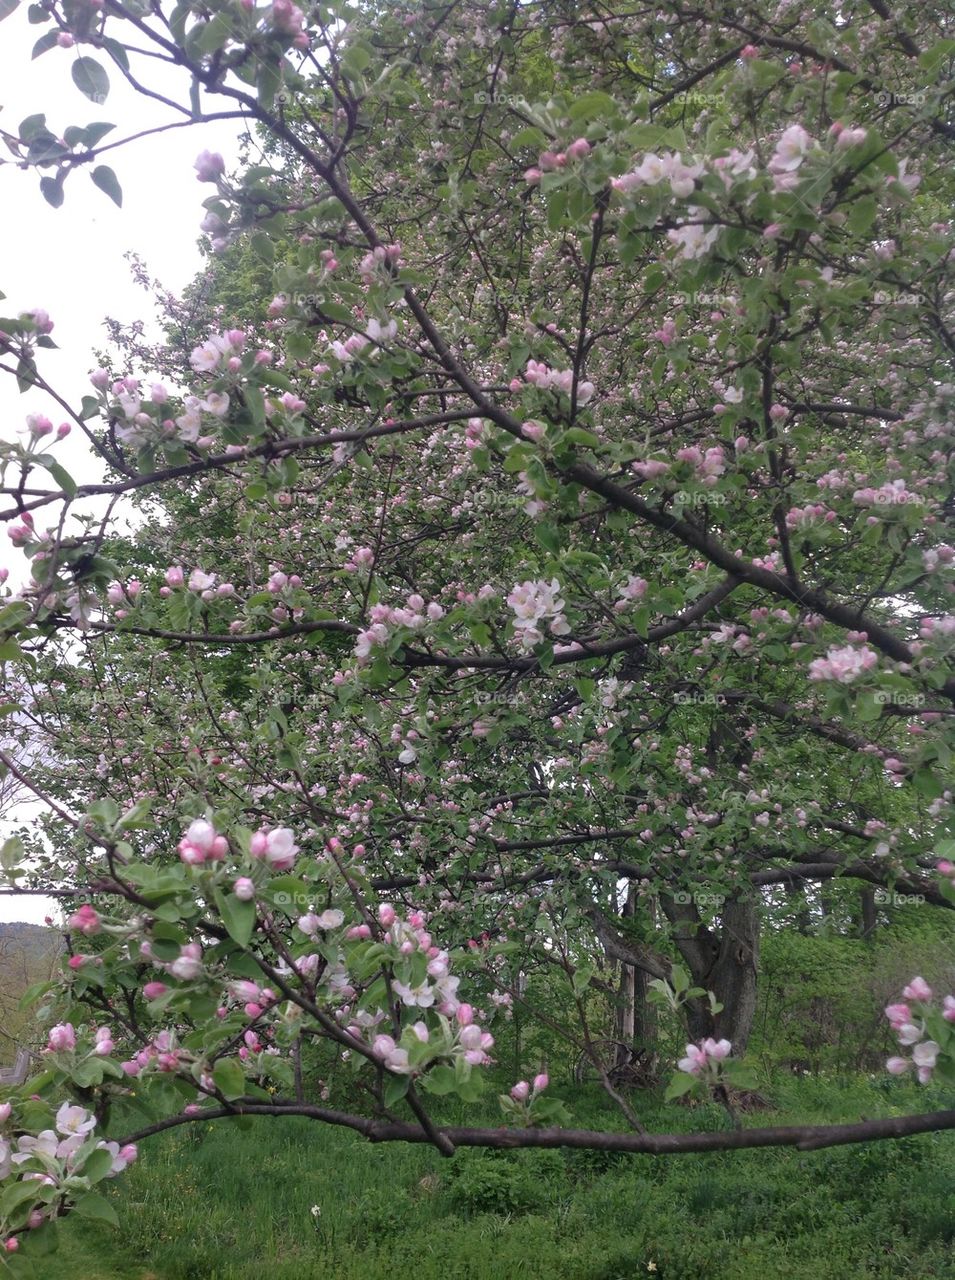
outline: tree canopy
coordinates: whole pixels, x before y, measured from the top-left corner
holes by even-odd
[[[18,885],[61,892],[71,907],[62,979],[33,992],[51,1029],[44,1071],[18,1093],[0,1149],[0,1223],[11,1255],[65,1207],[105,1212],[93,1185],[124,1167],[149,1132],[214,1116],[302,1114],[382,1140],[497,1146],[574,1146],[653,1152],[835,1144],[955,1127],[955,1110],[819,1127],[742,1126],[732,1096],[752,1083],[744,1058],[753,1023],[761,930],[797,932],[825,904],[871,929],[899,895],[944,914],[955,902],[951,790],[953,656],[953,66],[955,45],[942,14],[866,3],[651,9],[554,3],[274,4],[53,0],[30,8],[44,76],[65,75],[105,109],[111,77],[160,95],[173,129],[233,117],[248,129],[248,163],[236,173],[208,149],[197,157],[209,267],[181,299],[163,299],[164,344],[121,331],[86,389],[49,387],[42,365],[54,323],[42,310],[0,319],[0,370],[55,397],[64,425],[36,413],[0,450],[0,510],[33,576],[0,610],[8,732],[0,763],[47,806],[43,821],[2,847],[3,867]],[[519,1014],[580,1056],[621,1106],[621,1131],[583,1133],[549,1093],[545,1062],[521,1062],[499,1127],[443,1125],[433,1114],[445,1094],[477,1105],[499,1041]],[[71,126],[35,114],[4,140],[64,219],[83,171],[117,204],[131,159],[111,123]],[[616,1068],[635,1045],[655,1071],[654,1019],[668,1017],[689,1041],[669,1094],[716,1093],[729,1112],[720,1132],[648,1134]],[[888,1015],[903,1047],[888,1069],[955,1085],[955,1002],[914,977]],[[109,1122],[132,1077],[158,1118],[129,1134]],[[57,440],[84,432],[99,476],[79,482],[57,461]],[[311,1091],[303,1062],[334,1082]],[[134,534],[113,527],[120,511],[134,511]]]

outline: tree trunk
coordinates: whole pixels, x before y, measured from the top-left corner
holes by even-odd
[[[869,941],[874,941],[877,924],[877,908],[874,888],[868,886],[861,888],[860,895],[861,918],[860,923],[860,936]]]
[[[759,935],[760,922],[756,901],[729,899],[723,906],[720,951],[710,977],[709,986],[724,1007],[715,1020],[717,1037],[731,1040],[735,1056],[742,1056],[748,1043],[756,1008]]]
[[[674,940],[690,971],[693,985],[712,993],[723,1008],[715,1016],[710,1013],[708,998],[688,1001],[685,1007],[689,1034],[694,1041],[711,1036],[730,1040],[736,1057],[744,1053],[751,1031],[755,1013],[759,932],[758,902],[733,897],[726,900],[721,909],[721,922],[718,932],[704,925],[695,906],[664,901],[664,909],[674,928]]]

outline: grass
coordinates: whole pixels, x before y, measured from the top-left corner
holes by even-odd
[[[782,1149],[658,1158],[583,1152],[462,1152],[450,1162],[425,1147],[369,1144],[348,1133],[294,1118],[275,1122],[258,1119],[175,1130],[144,1143],[141,1160],[110,1188],[123,1228],[69,1218],[61,1225],[59,1253],[37,1261],[40,1280],[309,1280],[313,1277],[353,1280],[406,1271],[418,1280],[626,1280],[643,1275],[665,1280],[857,1280],[953,1278],[955,1138],[949,1133],[805,1154]],[[945,1105],[904,1082],[871,1083],[861,1079],[848,1088],[817,1082],[785,1082],[773,1094],[777,1109],[753,1123],[830,1120]],[[650,1128],[719,1127],[717,1111],[664,1107],[656,1101],[641,1106]],[[607,1124],[608,1112],[595,1092],[566,1090],[576,1125]]]

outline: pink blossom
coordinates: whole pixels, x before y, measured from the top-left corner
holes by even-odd
[[[250,844],[250,851],[253,857],[263,859],[273,871],[287,871],[292,869],[299,850],[294,841],[294,833],[288,828],[277,828],[270,831],[260,830],[253,835]]]
[[[95,909],[89,904],[84,904],[69,918],[68,927],[87,936],[97,935],[101,928],[101,920]]]
[[[233,889],[234,896],[241,901],[249,901],[253,899],[255,894],[255,886],[253,881],[247,877],[240,877],[234,882]]]
[[[510,1095],[516,1102],[525,1102],[529,1097],[531,1090],[530,1084],[526,1081],[519,1081],[510,1089]]]
[[[886,1006],[884,1012],[890,1023],[893,1030],[897,1030],[907,1023],[911,1022],[911,1011],[907,1004],[898,1003]]]
[[[848,646],[841,648],[830,648],[827,652],[826,657],[813,660],[809,668],[809,678],[814,681],[831,680],[846,684],[851,683],[864,673],[877,665],[879,656],[867,646],[855,647]]]
[[[903,990],[903,995],[905,999],[919,1002],[926,1002],[931,1000],[933,994],[932,990],[922,977],[915,977]]]
[[[52,1051],[68,1051],[74,1049],[76,1044],[75,1031],[71,1023],[53,1025],[49,1033],[48,1049]]]
[[[225,170],[225,164],[221,154],[203,150],[194,163],[194,167],[197,173],[197,179],[201,182],[216,182]]]

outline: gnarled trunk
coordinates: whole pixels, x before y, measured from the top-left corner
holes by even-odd
[[[757,900],[734,897],[726,900],[721,909],[719,925],[710,928],[703,924],[694,905],[664,903],[664,909],[674,928],[675,942],[690,971],[693,984],[712,993],[723,1007],[715,1016],[711,1014],[708,999],[693,1000],[686,1004],[687,1027],[692,1040],[698,1040],[709,1036],[731,1040],[735,1057],[745,1053],[755,1015],[758,966],[759,914]]]

